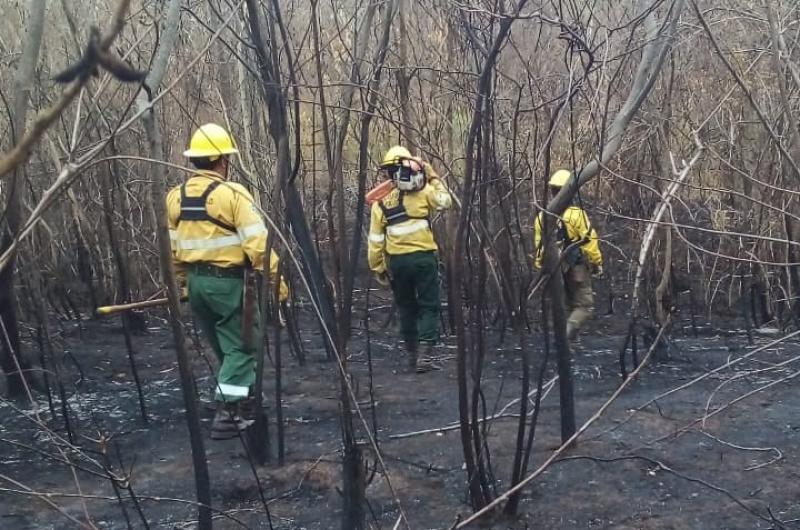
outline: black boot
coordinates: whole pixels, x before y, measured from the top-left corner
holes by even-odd
[[[212,422],[210,436],[212,440],[222,440],[231,439],[237,437],[239,432],[243,431],[252,424],[252,421],[243,419],[240,413],[240,402],[218,402],[216,414]]]
[[[433,354],[436,346],[432,343],[425,343],[423,347],[422,353],[416,361],[415,370],[418,373],[423,373],[442,369],[441,366],[434,361]]]
[[[418,359],[418,341],[411,339],[406,339],[404,342],[405,349],[407,354],[408,367],[411,372],[415,372],[416,370]]]
[[[261,407],[258,406],[255,396],[249,395],[248,397],[238,402],[238,412],[240,417],[246,421],[253,422],[256,418],[257,412]]]

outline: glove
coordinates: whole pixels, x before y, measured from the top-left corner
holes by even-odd
[[[403,161],[403,166],[408,167],[412,171],[416,173],[424,170],[424,163],[420,158],[414,157],[416,158],[407,159]]]
[[[592,265],[592,276],[595,278],[600,279],[603,275],[603,269],[602,265]]]
[[[380,273],[376,273],[375,276],[377,283],[384,287],[389,287],[390,283],[388,275],[385,271]]]
[[[426,178],[427,182],[440,178],[439,175],[430,163],[422,161],[422,168]]]

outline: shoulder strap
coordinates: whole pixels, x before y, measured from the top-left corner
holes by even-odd
[[[387,223],[389,226],[403,222],[409,219],[403,203],[404,193],[401,189],[399,192],[398,205],[391,207],[387,207],[382,199],[378,204],[383,213]]]
[[[209,195],[220,185],[220,181],[214,180],[212,182],[206,189],[201,196],[201,197],[204,202],[205,203]]]
[[[566,221],[562,219],[558,219],[558,227],[559,235],[561,239],[566,246],[573,242],[569,236],[569,234]]]
[[[399,192],[399,198],[397,206],[391,207],[387,207],[382,200],[378,202],[378,204],[382,211],[386,219],[388,225],[392,225],[404,222],[410,219],[422,219],[430,221],[428,216],[413,216],[409,215],[405,207],[403,200],[405,196],[405,192],[401,189]]]
[[[236,232],[236,228],[210,215],[207,209],[207,199],[212,192],[220,185],[219,181],[214,180],[204,191],[200,196],[194,197],[190,197],[186,195],[186,182],[181,187],[181,198],[179,222],[188,221],[204,221],[209,222],[229,232]]]
[[[563,242],[564,248],[565,248],[581,240],[580,234],[578,235],[578,239],[574,240],[570,238],[567,226],[567,222],[563,217],[559,219],[560,227],[559,225],[560,236]],[[577,245],[571,249],[566,261],[571,266],[583,261],[584,257],[583,256],[582,244],[579,246]],[[587,222],[587,226],[590,235],[591,227],[588,223],[588,217],[582,209],[577,209]]]

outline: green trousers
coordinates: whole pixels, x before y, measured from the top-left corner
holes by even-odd
[[[220,363],[220,367],[217,377],[216,399],[220,401],[233,402],[247,398],[250,386],[255,383],[255,347],[260,339],[259,324],[260,319],[256,313],[253,320],[252,338],[247,345],[243,334],[243,279],[236,277],[222,277],[208,276],[190,272],[188,276],[189,301],[197,323],[211,345]]]
[[[413,343],[419,342],[434,343],[439,339],[439,315],[440,305],[439,294],[438,261],[434,251],[422,251],[406,254],[389,256],[388,262],[392,289],[399,312],[401,333],[405,341]]]

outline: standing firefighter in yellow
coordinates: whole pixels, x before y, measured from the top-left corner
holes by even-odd
[[[252,423],[252,386],[255,381],[255,349],[259,336],[258,317],[253,318],[255,329],[243,330],[244,273],[248,267],[263,271],[267,233],[264,223],[253,204],[253,197],[242,185],[228,181],[229,155],[239,152],[226,130],[215,124],[207,124],[198,128],[184,154],[198,170],[181,185],[172,189],[166,197],[174,260],[179,280],[188,286],[189,301],[199,326],[211,344],[220,362],[216,390],[217,410],[211,429],[211,439],[225,439],[235,437]],[[277,279],[278,259],[274,252],[270,256],[269,268],[273,279]],[[285,300],[289,292],[282,279],[280,283],[280,299]]]
[[[395,146],[388,150],[383,158],[381,169],[394,186],[386,196],[372,204],[368,254],[369,266],[382,284],[390,283],[399,312],[401,332],[411,370],[423,372],[438,368],[431,359],[432,350],[439,338],[439,287],[437,249],[430,223],[433,212],[450,208],[452,201],[451,195],[430,164],[413,157],[405,147]],[[419,344],[423,347],[422,355],[418,356]]]
[[[567,335],[571,341],[582,326],[593,314],[593,303],[592,276],[602,276],[602,255],[600,251],[597,232],[591,225],[586,213],[579,206],[571,205],[566,209],[557,223],[557,241],[564,255],[561,264],[564,277],[568,315],[567,322]],[[534,225],[534,240],[536,252],[535,263],[536,268],[542,268],[542,218],[544,211],[537,216]],[[567,182],[571,174],[567,169],[554,172],[549,182],[552,194],[556,195]]]

